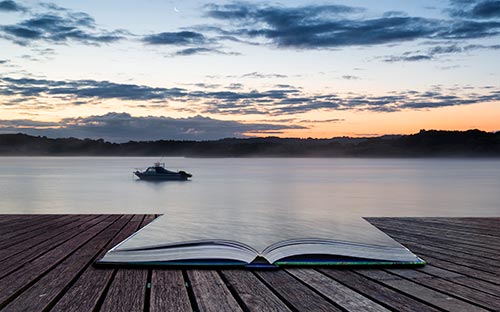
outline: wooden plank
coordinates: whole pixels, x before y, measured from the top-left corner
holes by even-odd
[[[442,244],[437,244],[427,241],[429,240],[424,241],[413,238],[409,239],[404,235],[398,235],[397,240],[408,247],[412,247],[419,248],[426,251],[427,253],[436,254],[441,254],[448,255],[461,259],[468,261],[479,262],[484,265],[486,264],[494,268],[500,268],[499,259],[500,261],[500,254],[494,254],[486,253],[479,251],[472,251],[469,249],[458,246],[453,245],[453,246]]]
[[[79,275],[87,266],[91,265],[99,251],[106,246],[119,231],[124,227],[131,217],[130,215],[120,217],[116,222],[111,224],[86,243],[79,248],[63,261],[53,268],[6,306],[4,307],[3,311],[44,311],[51,307],[52,303]]]
[[[395,220],[390,220],[386,221],[382,224],[377,223],[376,226],[380,225],[382,230],[391,230],[391,229],[400,231],[404,229],[405,231],[422,235],[442,237],[455,240],[460,240],[462,242],[484,247],[496,251],[500,251],[500,246],[489,243],[497,239],[493,236],[484,235],[476,234],[471,234],[465,233],[458,231],[454,231],[448,230],[443,227],[438,228],[429,226],[422,226],[417,224],[413,224],[406,222],[402,222]]]
[[[441,243],[452,246],[462,246],[467,249],[476,250],[487,253],[491,256],[497,255],[499,251],[495,246],[490,243],[492,241],[485,241],[471,240],[461,236],[455,235],[447,235],[442,233],[437,230],[431,232],[429,231],[417,231],[408,226],[404,229],[383,224],[377,223],[376,226],[378,227],[390,236],[406,236],[410,239],[416,239],[433,241],[437,243]]]
[[[216,312],[235,311],[243,311],[233,296],[216,271],[212,270],[187,270],[187,274],[189,278],[189,282],[195,295],[197,305],[200,311],[212,311]]]
[[[119,216],[110,216],[105,220],[90,228],[61,245],[40,257],[26,264],[20,269],[8,275],[0,280],[0,308],[23,290],[31,285],[31,283],[58,264],[75,251],[82,245],[86,243],[117,220]]]
[[[479,257],[475,257],[475,259],[471,259],[459,253],[448,252],[444,250],[424,248],[416,244],[408,242],[404,244],[414,252],[421,256],[425,259],[426,256],[430,256],[439,259],[444,260],[458,264],[463,266],[490,273],[494,274],[498,274],[500,271],[498,267],[490,264],[485,264],[487,259],[482,259]]]
[[[327,301],[314,291],[287,273],[283,270],[278,270],[276,271],[260,271],[256,273],[264,282],[278,294],[281,299],[286,301],[289,305],[293,306],[296,310],[303,311],[340,311],[342,310]]]
[[[129,269],[127,270],[118,270],[116,275],[112,283],[113,287],[109,291],[101,308],[100,311],[122,311],[126,312],[140,311],[144,311],[145,299],[147,270],[141,269]],[[114,285],[128,285],[128,287],[113,286]]]
[[[383,284],[422,301],[429,303],[435,306],[448,311],[461,311],[465,312],[472,311],[486,311],[486,310],[475,305],[471,304],[466,301],[451,296],[445,293],[429,288],[408,280],[399,277],[380,270],[355,270],[355,272],[361,275],[378,281]]]
[[[81,225],[90,220],[100,217],[96,215],[86,216],[78,218],[58,227],[52,231],[37,236],[25,241],[0,250],[0,261],[6,258],[11,257],[19,253],[30,249],[54,237],[64,233],[69,230],[77,227]],[[58,239],[60,242],[61,238]],[[99,216],[102,218],[104,216]]]
[[[3,232],[4,228],[4,226],[9,225],[21,225],[34,219],[37,218],[43,217],[45,215],[35,214],[0,214],[0,236]]]
[[[146,304],[146,298],[148,270],[146,269],[117,269],[116,274],[110,285],[108,290],[105,296],[101,311],[142,311]],[[155,216],[148,215],[143,219],[143,224],[149,223]],[[127,293],[126,297],[122,296]]]
[[[332,301],[336,304],[349,311],[372,311],[385,312],[389,310],[355,291],[332,279],[321,273],[312,269],[289,269],[288,272],[296,277]]]
[[[273,292],[254,275],[251,271],[243,270],[222,270],[221,273],[229,286],[230,285],[241,299],[247,309],[251,311],[263,311],[261,312],[272,311],[291,311]]]
[[[444,227],[448,229],[456,230],[461,232],[479,234],[500,237],[500,231],[496,229],[500,226],[500,221],[493,221],[489,218],[479,219],[479,222],[465,221],[459,221],[453,218],[397,218],[398,222],[399,221],[407,222],[411,224],[419,224],[427,226],[438,227]]]
[[[19,235],[44,226],[48,222],[53,222],[68,216],[58,215],[54,216],[50,215],[43,215],[38,218],[34,219],[22,224],[14,224],[14,223],[2,226],[1,231],[0,237],[2,244],[5,238],[12,237],[9,235]]]
[[[334,279],[346,285],[374,301],[375,301],[384,306],[396,311],[414,312],[415,311],[429,311],[434,312],[439,311],[438,309],[415,299],[405,294],[391,288],[385,287],[379,283],[359,275],[347,270],[321,269],[320,271]]]
[[[62,297],[50,311],[95,311],[99,305],[102,296],[113,275],[116,270],[107,268],[98,268],[91,264],[71,287],[66,291]],[[98,254],[97,259],[101,257],[110,249],[132,234],[140,228],[142,215],[133,217],[110,243]]]
[[[418,269],[388,269],[388,271],[394,274],[404,274],[404,278],[412,278],[417,279],[429,277],[441,278],[456,284],[462,285],[467,287],[497,296],[500,296],[500,285],[495,284],[477,279],[473,277],[469,277],[458,273],[452,272],[434,267],[430,265],[426,265],[425,267]]]
[[[37,244],[37,239],[32,243],[25,245],[31,246],[23,252],[17,253],[13,252],[14,256],[8,257],[0,262],[0,279],[18,269],[25,264],[39,257],[76,236],[85,230],[101,222],[107,218],[106,216],[102,216],[95,218],[91,217],[89,221],[81,224],[74,228],[61,233],[63,234]],[[0,254],[4,255],[4,252],[9,252],[9,249],[0,251]],[[20,246],[12,246],[12,250],[16,250]]]
[[[151,290],[151,295],[150,312],[176,311],[192,311],[193,309],[191,305],[182,272],[181,270],[161,269],[155,269],[152,271]]]
[[[408,279],[425,286],[468,301],[484,308],[500,311],[500,292],[495,295],[488,294],[460,284],[454,283],[454,282],[437,277],[431,276],[415,270],[403,269],[392,269],[387,271],[391,273]]]
[[[447,249],[451,249],[463,251],[469,253],[480,255],[491,259],[495,259],[499,257],[499,252],[486,247],[481,247],[476,244],[466,243],[459,239],[448,239],[440,237],[436,237],[436,235],[421,235],[413,233],[407,231],[403,231],[393,230],[381,227],[385,233],[393,237],[397,238],[397,240],[405,240],[417,242],[423,242],[427,245],[430,245],[440,247]]]
[[[478,270],[468,267],[452,262],[432,257],[427,255],[425,258],[428,263],[434,266],[444,269],[462,274],[471,277],[489,282],[495,284],[500,285],[500,280],[498,275]]]

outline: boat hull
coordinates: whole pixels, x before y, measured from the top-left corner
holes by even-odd
[[[188,180],[189,176],[185,174],[178,173],[168,174],[147,174],[139,172],[134,172],[134,173],[138,178],[142,180],[153,181],[184,181]]]

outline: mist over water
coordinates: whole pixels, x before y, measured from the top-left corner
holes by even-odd
[[[170,181],[160,182],[149,182],[137,180],[132,173],[135,167],[145,168],[159,158],[134,157],[0,157],[0,213],[76,213],[80,214],[137,213],[154,213],[167,215],[173,220],[194,220],[198,218],[210,218],[215,224],[236,218],[255,218],[257,222],[268,222],[274,218],[288,218],[291,223],[305,219],[313,223],[333,217],[362,216],[500,216],[500,159],[350,159],[320,158],[316,159],[264,158],[164,158],[167,168],[174,170],[184,170],[193,174],[192,180],[185,182]]]

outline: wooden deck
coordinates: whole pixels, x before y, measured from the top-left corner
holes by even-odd
[[[429,265],[418,269],[339,270],[335,269],[284,269],[269,271],[222,270],[112,269],[95,268],[92,263],[110,248],[138,229],[154,219],[154,215],[0,215],[0,311],[317,311],[500,311],[500,218],[368,218],[369,221],[428,261]]]

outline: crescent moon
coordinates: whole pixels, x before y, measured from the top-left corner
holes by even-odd
[[[174,10],[176,13],[181,12],[175,7],[174,6]]]

